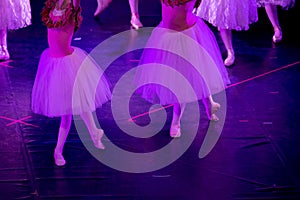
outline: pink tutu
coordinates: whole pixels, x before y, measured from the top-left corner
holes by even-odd
[[[199,18],[196,24],[186,30],[179,32],[163,28],[162,21],[159,26],[154,29],[149,39],[140,61],[140,64],[136,72],[134,83],[138,88],[137,93],[141,94],[143,98],[153,103],[158,103],[163,105],[180,102],[192,102],[220,92],[224,90],[226,85],[230,83],[226,69],[224,66],[219,48],[214,35],[204,22]]]
[[[50,56],[50,50],[46,49],[42,54],[40,60],[37,73],[32,92],[32,109],[34,113],[41,114],[49,117],[53,117],[74,114],[76,115],[85,112],[89,112],[93,111],[111,98],[111,93],[108,82],[103,75],[103,71],[91,57],[89,57],[87,53],[79,48],[74,47],[74,52],[70,55],[57,58]]]

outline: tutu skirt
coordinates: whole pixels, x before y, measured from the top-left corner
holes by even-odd
[[[224,90],[226,85],[230,83],[226,69],[223,63],[219,47],[212,32],[202,20],[198,18],[197,23],[191,27],[183,31],[179,32],[168,29],[165,29],[162,22],[153,30],[141,57],[139,65],[137,68],[134,83],[137,87],[137,93],[147,100],[153,103],[158,103],[163,105],[180,102],[192,102],[220,92]]]
[[[282,7],[282,8],[287,10],[288,9],[294,6],[295,0],[257,0],[257,5],[260,7],[262,7],[269,4],[273,5],[277,5]]]
[[[111,95],[110,86],[107,80],[104,76],[103,71],[91,57],[89,57],[87,53],[79,48],[74,47],[74,52],[70,55],[62,57],[51,57],[49,49],[46,49],[41,56],[32,92],[32,109],[34,113],[41,114],[50,117],[54,117],[73,114],[76,115],[85,112],[91,112],[104,103],[111,99]]]
[[[31,24],[31,12],[30,1],[28,0],[1,0],[0,3],[0,11],[1,15],[0,20],[0,29],[6,29],[13,30],[25,27]]]
[[[213,25],[213,26],[218,27],[223,29],[238,30],[238,31],[243,30],[249,30],[249,24],[256,22],[258,20],[258,16],[256,2],[258,0],[202,0],[200,5],[196,12],[196,15],[207,21]]]

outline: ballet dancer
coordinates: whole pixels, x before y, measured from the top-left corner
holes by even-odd
[[[61,117],[57,143],[54,152],[55,165],[62,166],[66,164],[63,154],[63,148],[69,132],[72,120],[72,115],[80,115],[84,122],[89,132],[93,142],[96,148],[101,149],[105,148],[101,141],[101,139],[104,133],[102,129],[97,128],[92,113],[97,108],[110,99],[111,94],[108,82],[103,76],[103,72],[94,60],[83,50],[79,48],[71,46],[71,43],[74,32],[78,29],[82,20],[80,2],[79,0],[47,0],[42,11],[42,20],[45,26],[47,26],[49,48],[45,49],[41,56],[32,92],[32,112],[50,117]]]
[[[225,66],[230,66],[234,64],[235,60],[235,53],[232,42],[232,30],[240,31],[243,30],[248,30],[250,24],[256,22],[258,19],[258,15],[257,11],[256,0],[203,0],[195,10],[195,14],[205,20],[212,24],[213,26],[217,27],[220,32],[221,37],[227,52],[227,56],[224,62]]]
[[[1,15],[0,20],[0,61],[2,60],[6,60],[10,59],[10,55],[8,50],[7,41],[7,31],[10,30],[16,30],[27,26],[31,24],[31,12],[30,1],[28,0],[1,0],[0,3],[0,11]]]
[[[138,7],[139,0],[128,0],[130,8],[131,14],[131,18],[130,22],[132,27],[133,28],[137,30],[143,27],[143,25],[140,20],[139,14]],[[111,2],[113,0],[97,0],[97,8],[94,14],[94,17],[98,16]]]
[[[176,138],[181,136],[180,121],[185,108],[186,103],[196,101],[201,99],[204,104],[208,118],[213,121],[219,120],[215,113],[220,109],[220,104],[214,101],[212,95],[224,90],[226,85],[230,83],[227,71],[223,63],[219,47],[213,34],[202,19],[193,14],[193,9],[195,4],[195,0],[162,0],[162,20],[158,26],[154,29],[143,52],[134,80],[134,84],[138,86],[137,92],[148,101],[152,103],[158,103],[162,105],[173,104],[173,115],[170,130],[170,136]],[[192,87],[194,91],[191,95],[181,80],[182,75]],[[171,88],[176,88],[177,94],[180,99],[180,103],[177,97],[171,92]],[[150,84],[156,82],[167,85],[163,86],[159,84]],[[192,95],[196,93],[196,99]],[[145,82],[149,84],[143,85]],[[167,68],[162,66],[168,66]]]
[[[295,3],[295,0],[257,0],[257,5],[260,7],[265,7],[265,10],[270,21],[273,27],[274,33],[272,40],[274,43],[278,43],[282,41],[282,30],[279,21],[277,7],[279,6],[284,9],[287,10],[293,7]]]

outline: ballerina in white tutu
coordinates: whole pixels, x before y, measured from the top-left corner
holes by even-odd
[[[295,3],[295,0],[257,0],[257,3],[259,7],[265,7],[266,12],[270,21],[272,25],[274,30],[274,34],[272,38],[272,41],[275,43],[281,42],[283,37],[282,36],[282,30],[279,21],[277,9],[277,6],[279,6],[284,9],[287,10],[293,7]]]
[[[7,60],[11,57],[10,56],[7,46],[7,30],[16,30],[27,26],[31,24],[31,12],[30,1],[28,0],[1,0],[0,3],[0,56],[0,60]]]
[[[222,40],[227,51],[227,57],[224,61],[225,66],[230,66],[234,64],[235,60],[235,54],[232,42],[232,30],[236,30],[239,31],[244,30],[248,30],[250,24],[256,22],[258,19],[256,0],[202,0],[198,8],[196,8],[196,15],[207,21],[219,29]]]
[[[138,29],[143,27],[143,25],[140,20],[138,8],[139,6],[139,0],[128,0],[130,8],[131,14],[131,19],[130,21],[132,28],[138,30]],[[98,16],[111,2],[113,0],[97,0],[97,6],[96,10],[94,14],[94,17]]]
[[[103,72],[94,60],[82,49],[71,46],[71,42],[74,31],[78,29],[82,20],[81,13],[81,9],[79,0],[47,0],[42,12],[42,21],[48,28],[48,41],[49,47],[41,55],[32,93],[32,108],[33,112],[50,117],[61,117],[61,121],[59,129],[57,144],[54,151],[55,164],[59,166],[65,165],[66,162],[63,156],[63,147],[70,129],[72,118],[72,114],[81,116],[87,127],[95,146],[100,149],[104,149],[101,139],[103,135],[103,130],[97,128],[92,113],[98,107],[109,100],[111,96],[111,92],[107,81],[103,76]]]
[[[173,104],[173,116],[170,131],[170,137],[180,137],[181,133],[180,126],[180,122],[186,103],[196,101],[202,99],[209,119],[215,121],[219,121],[215,113],[221,106],[213,100],[212,95],[220,92],[224,90],[226,85],[230,83],[226,69],[223,63],[219,47],[213,34],[203,21],[192,13],[195,2],[195,0],[162,0],[162,21],[153,31],[150,37],[140,60],[140,65],[137,69],[134,83],[140,88],[136,91],[141,94],[143,98],[153,103],[158,103],[162,105]],[[187,83],[191,86],[192,90],[184,86]]]

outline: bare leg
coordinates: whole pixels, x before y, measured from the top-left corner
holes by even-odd
[[[186,105],[185,103],[181,104],[177,104],[179,103],[175,104],[174,103],[173,110],[173,114],[171,126],[170,131],[170,136],[174,138],[180,137],[181,136],[180,125],[180,121],[184,111]]]
[[[5,29],[0,29],[0,60],[8,60],[10,57],[7,47],[7,30]]]
[[[138,0],[128,0],[129,2],[131,13],[131,20],[130,22],[133,28],[138,30],[139,28],[143,27],[142,23],[140,21],[139,17],[138,4]]]
[[[101,141],[103,134],[104,134],[102,129],[98,129],[95,123],[93,116],[91,112],[85,112],[80,115],[84,122],[87,127],[92,139],[94,144],[96,148],[101,149],[105,149],[105,148]]]
[[[54,153],[55,164],[59,166],[61,166],[65,165],[66,162],[62,154],[63,152],[64,145],[66,141],[70,128],[72,120],[72,115],[61,116],[61,121],[59,129],[58,138]]]
[[[281,28],[279,22],[277,10],[277,6],[275,5],[268,4],[264,6],[269,19],[272,25],[274,30],[274,34],[272,39],[274,43],[279,42],[282,40],[282,33]]]
[[[5,29],[0,29],[0,43],[1,47],[2,45],[7,46],[7,30]]]
[[[227,57],[224,62],[225,66],[229,66],[233,65],[235,60],[234,51],[232,43],[232,31],[228,29],[221,29],[220,27],[220,34],[223,42],[227,51]]]
[[[131,11],[131,15],[139,17],[137,16],[139,16],[138,7],[138,0],[128,0],[129,2],[130,7]]]
[[[209,119],[209,120],[213,121],[217,121],[220,119],[216,116],[215,112],[217,112],[220,108],[220,104],[216,103],[213,99],[212,96],[207,97],[209,98],[204,98],[203,101],[203,103],[205,107],[207,115]]]
[[[97,8],[94,14],[95,17],[101,13],[111,2],[113,0],[97,0]]]

